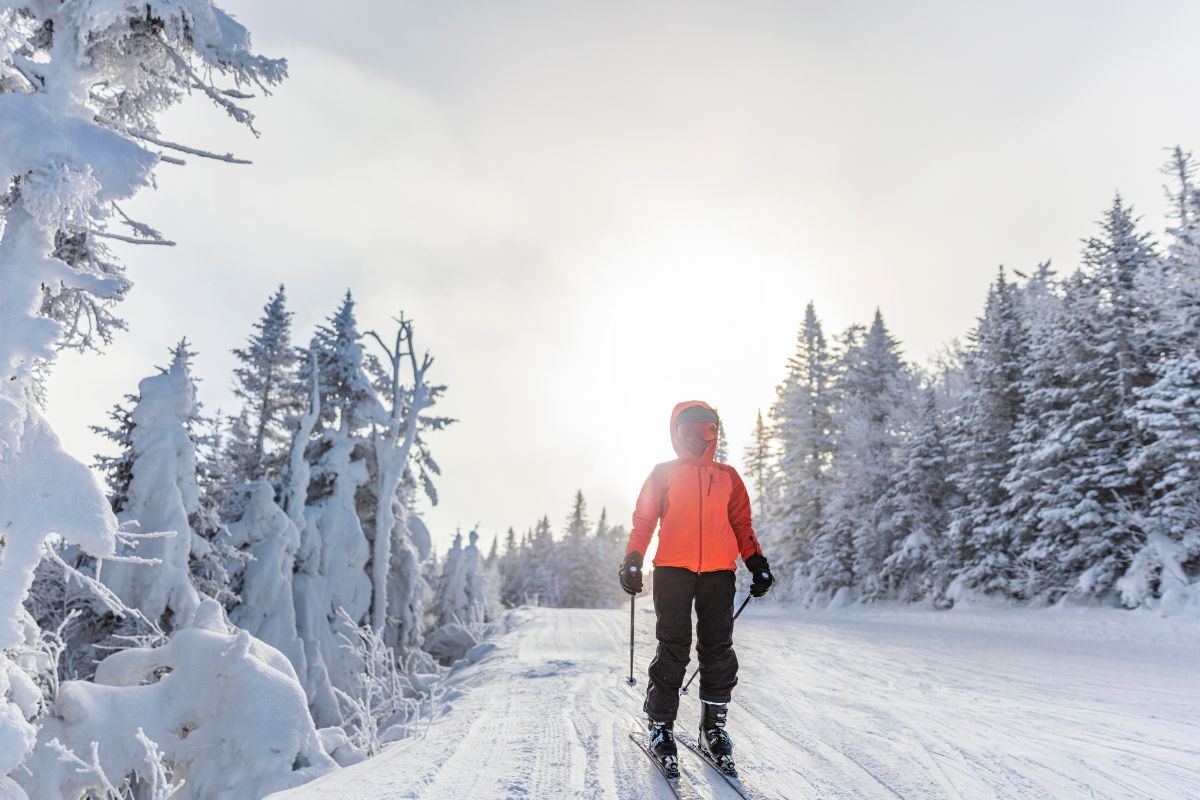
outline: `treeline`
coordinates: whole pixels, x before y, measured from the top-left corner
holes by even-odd
[[[1176,147],[1165,170],[1172,178],[1173,223],[1160,243],[1142,229],[1132,210],[1118,195],[1083,248],[1080,266],[1062,275],[1044,263],[1028,274],[998,272],[974,330],[931,370],[908,364],[879,312],[869,326],[853,325],[829,342],[811,303],[767,421],[760,416],[744,465],[757,491],[758,515],[771,556],[785,578],[785,590],[810,600],[927,599],[944,606],[975,592],[1027,601],[1056,602],[1063,599],[1173,609],[1200,602],[1200,218],[1200,198],[1192,156]]]
[[[623,525],[609,525],[606,510],[602,510],[595,527],[590,521],[583,492],[578,490],[560,537],[555,539],[551,520],[545,516],[518,538],[513,528],[508,528],[502,555],[495,543],[486,562],[496,570],[500,600],[506,606],[532,605],[556,607],[604,608],[615,607],[626,598],[616,579],[616,572],[624,553],[628,534]]]

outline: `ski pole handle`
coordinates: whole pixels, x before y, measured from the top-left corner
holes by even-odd
[[[750,593],[741,603],[733,617],[734,621],[737,619],[753,597]],[[680,694],[688,694],[688,688],[696,677],[699,671],[699,667],[697,667],[687,681],[680,691]]]
[[[627,683],[630,687],[635,686],[637,682],[634,676],[634,633],[635,619],[634,614],[636,595],[630,595],[631,612],[630,623],[630,671]]]

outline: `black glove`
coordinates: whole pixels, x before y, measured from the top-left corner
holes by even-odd
[[[744,560],[745,565],[752,573],[752,584],[750,590],[751,595],[756,598],[765,595],[774,582],[768,561],[761,553],[757,553]]]
[[[635,595],[641,592],[643,587],[643,580],[642,571],[643,557],[641,553],[634,551],[626,554],[619,571],[619,578],[621,585],[625,592],[631,595]]]

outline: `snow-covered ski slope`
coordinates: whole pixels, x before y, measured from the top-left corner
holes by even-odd
[[[1200,799],[1200,620],[1161,620],[1120,611],[851,609],[810,613],[761,603],[752,605],[738,622],[735,641],[742,672],[728,719],[741,771],[778,798],[1152,798],[1162,800]],[[377,757],[276,797],[292,800],[389,800],[393,798],[670,798],[670,792],[652,764],[628,739],[652,652],[653,617],[645,599],[639,604],[637,688],[625,686],[629,611],[521,610],[515,630],[497,641],[498,649],[451,678],[456,696],[424,734],[392,744]],[[737,797],[707,765],[681,747],[682,768],[712,799]],[[693,728],[699,707],[694,695],[683,698],[679,725]]]

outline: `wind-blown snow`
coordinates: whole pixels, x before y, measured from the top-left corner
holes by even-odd
[[[778,798],[897,798],[1112,798],[1200,798],[1200,693],[1196,692],[1196,664],[1200,662],[1200,626],[1194,621],[1110,610],[929,610],[855,607],[834,612],[799,612],[757,602],[739,619],[735,642],[742,668],[728,720],[742,771]],[[627,661],[628,611],[551,609],[514,612],[528,619],[480,661],[451,677],[448,710],[422,737],[396,742],[377,757],[275,797],[271,800],[407,798],[670,798],[660,776],[627,738],[640,706],[652,644],[653,615],[639,603],[637,688],[623,685]],[[682,766],[715,799],[735,796],[700,761],[685,752]],[[678,727],[689,731],[698,722],[697,700],[683,698]]]

